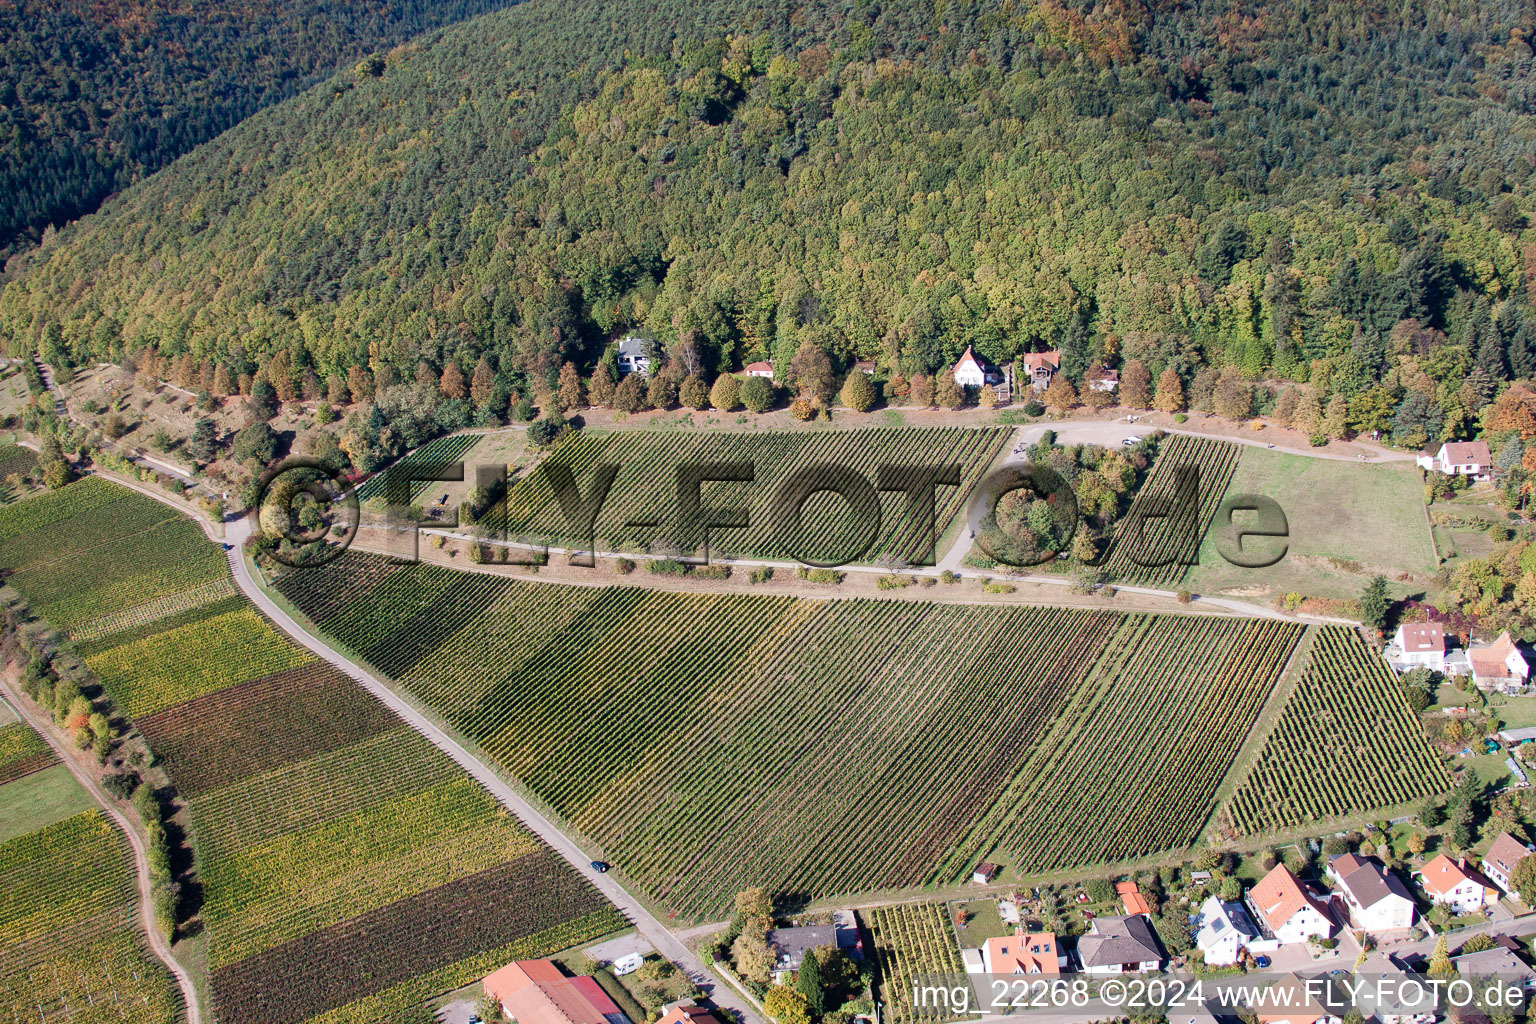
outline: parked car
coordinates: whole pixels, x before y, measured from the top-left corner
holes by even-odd
[[[593,860],[590,865],[593,870],[599,873],[605,873],[610,869],[611,865],[607,862],[599,860]]]
[[[1143,438],[1137,435],[1131,435],[1122,439],[1121,445],[1125,447],[1131,447],[1141,442]]]
[[[1255,964],[1257,968],[1262,969],[1270,967],[1272,962],[1270,957],[1266,955],[1260,955],[1255,958]]]

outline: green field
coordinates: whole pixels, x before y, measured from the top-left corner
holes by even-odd
[[[66,764],[55,764],[0,786],[0,842],[5,842],[95,807],[94,801],[72,776]]]
[[[17,570],[9,580],[35,608],[57,611],[75,628],[80,651],[120,711],[133,716],[190,807],[212,1007],[221,1020],[255,1024],[423,1018],[425,1003],[517,957],[538,957],[619,929],[624,919],[444,755],[348,679],[281,634],[231,587],[222,553],[192,524],[155,500],[89,478],[53,494],[0,508],[0,564]],[[28,816],[51,814],[41,797],[58,766],[9,784],[37,789]],[[13,989],[21,999],[48,999],[41,976]],[[121,599],[127,581],[137,579],[136,602]],[[75,566],[63,590],[53,569]]]
[[[1273,620],[1133,615],[1078,609],[991,608],[911,602],[825,601],[532,584],[350,554],[331,566],[284,576],[278,587],[328,633],[428,704],[584,834],[657,900],[690,917],[720,914],[735,891],[755,884],[813,899],[862,890],[958,881],[995,848],[1018,873],[1116,861],[1190,844],[1212,811],[1217,788],[1302,630]],[[977,723],[987,742],[957,741],[956,723]]]
[[[1421,578],[1435,573],[1436,563],[1423,504],[1423,490],[1418,471],[1408,462],[1374,464],[1320,459],[1246,447],[1226,494],[1257,494],[1273,498],[1286,513],[1290,536],[1287,556],[1275,566],[1261,569],[1240,568],[1225,561],[1217,551],[1218,531],[1214,526],[1200,549],[1200,565],[1191,568],[1184,585],[1196,592],[1265,598],[1296,591],[1305,595],[1345,599],[1357,597],[1368,578],[1379,571],[1392,579],[1404,571]],[[1256,538],[1247,544],[1266,545],[1272,542]],[[1245,522],[1240,512],[1236,524]]]
[[[896,1024],[907,1024],[919,1020],[944,1020],[953,1016],[939,1010],[915,1007],[912,999],[913,981],[924,975],[960,975],[965,969],[954,933],[943,904],[923,903],[874,908],[861,912],[871,933],[876,971],[875,984],[876,996],[884,1006],[884,1018]]]
[[[1115,580],[1147,586],[1172,587],[1186,576],[1187,564],[1198,550],[1242,455],[1242,446],[1214,439],[1175,434],[1161,441],[1150,475],[1145,480],[1117,530],[1102,565]]]

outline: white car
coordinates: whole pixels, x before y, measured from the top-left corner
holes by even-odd
[[[612,973],[617,976],[625,976],[638,970],[644,964],[644,957],[638,953],[632,953],[615,961],[612,965]]]
[[[1122,439],[1122,446],[1127,447],[1131,447],[1141,442],[1143,437],[1132,435]]]

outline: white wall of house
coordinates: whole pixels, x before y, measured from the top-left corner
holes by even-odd
[[[1273,928],[1276,939],[1283,944],[1289,944],[1305,942],[1313,936],[1331,937],[1334,927],[1330,920],[1310,906],[1303,906],[1279,927]]]

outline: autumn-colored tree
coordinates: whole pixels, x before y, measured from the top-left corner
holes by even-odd
[[[593,373],[589,389],[589,400],[592,404],[600,406],[610,406],[614,404],[616,386],[606,364],[599,363]]]
[[[211,358],[205,358],[199,368],[197,389],[204,392],[213,393],[216,374],[216,366]]]
[[[446,397],[452,399],[461,399],[466,398],[468,393],[464,376],[456,361],[449,358],[439,379],[438,386],[441,393]]]
[[[820,345],[808,338],[801,343],[790,364],[790,378],[801,393],[823,406],[830,405],[836,392],[836,380],[829,358]]]
[[[488,359],[482,356],[478,363],[472,376],[469,392],[471,400],[478,409],[488,407],[495,397],[495,375]]]
[[[573,362],[567,361],[562,366],[559,373],[557,399],[562,412],[585,406],[584,390],[578,369]]]
[[[359,404],[370,401],[373,396],[373,385],[372,378],[368,371],[360,365],[354,365],[349,368],[347,378],[347,384],[352,403]]]
[[[1292,425],[1297,409],[1299,395],[1298,390],[1295,386],[1287,386],[1280,392],[1269,417],[1279,425],[1288,427]]]
[[[266,367],[266,374],[280,402],[291,402],[297,399],[297,392],[292,379],[291,359],[286,349],[280,349],[269,360]]]
[[[1045,390],[1042,397],[1045,404],[1050,408],[1065,412],[1075,407],[1077,403],[1077,395],[1076,390],[1066,375],[1057,373]]]
[[[934,403],[934,390],[933,383],[930,377],[920,374],[912,376],[909,392],[912,406],[923,408],[931,407]]]
[[[934,388],[934,400],[941,407],[951,409],[960,409],[964,404],[966,396],[964,388],[956,381],[952,370],[947,369],[938,374]]]
[[[176,378],[177,386],[187,390],[194,390],[197,385],[197,365],[191,353],[187,352],[182,355],[178,362]]]
[[[904,398],[910,394],[911,382],[898,371],[892,374],[887,384],[886,390],[889,395]]]
[[[1138,359],[1132,359],[1125,364],[1121,377],[1120,394],[1121,405],[1131,408],[1145,409],[1151,406],[1151,385],[1150,374],[1145,364]]]
[[[768,988],[763,1000],[763,1010],[778,1024],[811,1024],[813,1017],[805,996],[799,991],[779,985],[773,985]]]
[[[702,377],[697,374],[692,374],[684,379],[678,390],[679,401],[685,407],[700,411],[708,410],[710,403],[710,389]]]
[[[722,373],[716,379],[710,392],[710,403],[713,408],[722,412],[733,412],[741,406],[740,389],[740,381],[734,375]]]
[[[317,373],[313,367],[306,367],[302,376],[300,390],[300,395],[304,401],[317,401],[324,395],[324,387]]]
[[[1213,409],[1218,416],[1234,421],[1247,419],[1252,414],[1252,390],[1249,384],[1242,379],[1241,370],[1236,367],[1228,367],[1223,370],[1217,385],[1213,401]]]
[[[1080,401],[1089,408],[1096,411],[1106,409],[1114,403],[1115,399],[1114,391],[1106,388],[1093,386],[1101,377],[1101,371],[1092,368],[1085,376],[1083,385],[1079,392]]]
[[[416,383],[420,385],[424,384],[438,387],[439,375],[429,362],[424,359],[418,361],[415,372]]]
[[[1524,384],[1517,383],[1506,390],[1493,404],[1493,409],[1488,413],[1487,428],[1490,432],[1516,431],[1522,439],[1528,440],[1536,436],[1536,417],[1531,410],[1532,403],[1536,403],[1536,393]]]
[[[658,373],[651,378],[647,390],[647,403],[650,408],[661,410],[671,409],[677,402],[677,385],[671,377],[665,374]]]
[[[1324,414],[1322,431],[1330,437],[1341,439],[1345,438],[1348,431],[1348,401],[1342,393],[1335,393],[1329,402]]]
[[[646,394],[644,379],[638,374],[631,373],[623,378],[616,387],[613,402],[613,408],[618,411],[628,413],[637,412],[645,406]]]
[[[1310,436],[1321,433],[1323,418],[1322,408],[1316,390],[1309,385],[1298,388],[1294,409],[1290,418],[1290,426]]]
[[[876,389],[869,375],[855,368],[848,376],[843,385],[840,397],[844,406],[861,413],[869,411],[874,405],[878,397]]]
[[[327,401],[333,405],[345,405],[349,401],[350,395],[345,376],[339,373],[332,372],[327,379]]]
[[[236,390],[241,396],[251,395],[253,385],[255,377],[248,373],[241,373],[236,380]]]
[[[215,368],[213,384],[211,393],[218,397],[225,397],[233,393],[235,386],[229,367],[225,364],[219,363]]]
[[[1153,402],[1153,408],[1166,413],[1184,412],[1185,404],[1182,382],[1178,374],[1171,366],[1163,370],[1159,377]]]
[[[979,407],[987,410],[994,409],[997,405],[999,401],[999,395],[994,385],[986,384],[979,390],[977,398],[977,403]]]
[[[809,400],[802,397],[794,400],[789,407],[791,414],[797,419],[803,421],[810,421],[815,416],[815,408]]]

